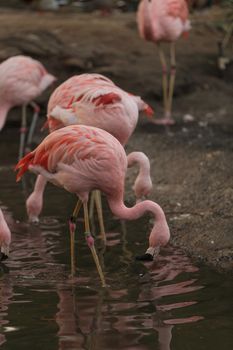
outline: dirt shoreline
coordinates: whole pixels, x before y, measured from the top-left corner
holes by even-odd
[[[188,40],[180,40],[177,46],[178,68],[175,93],[174,114],[177,124],[167,130],[153,124],[142,116],[135,133],[127,146],[127,152],[135,150],[145,151],[151,161],[151,170],[154,186],[150,198],[160,204],[166,213],[172,233],[171,243],[179,246],[192,256],[203,262],[223,271],[232,271],[233,257],[233,134],[232,69],[227,72],[225,79],[220,78],[216,65],[217,57],[217,42],[223,35],[217,24],[224,17],[224,13],[218,7],[193,15],[193,29]],[[117,13],[110,17],[101,17],[99,13],[83,14],[62,12],[57,14],[51,13],[40,14],[27,11],[2,10],[0,14],[0,60],[5,60],[8,56],[22,53],[30,55],[41,60],[51,72],[58,76],[58,84],[71,75],[87,72],[97,72],[107,75],[123,88],[141,96],[155,108],[157,118],[161,116],[161,72],[156,49],[153,44],[142,41],[138,37],[134,13],[126,14]],[[127,198],[132,199],[131,187],[136,170],[130,170],[127,180]],[[51,91],[48,91],[38,101],[46,113],[46,102]],[[193,122],[183,122],[185,113],[193,116]]]

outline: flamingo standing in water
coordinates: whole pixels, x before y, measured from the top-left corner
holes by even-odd
[[[32,137],[39,111],[39,106],[32,101],[38,96],[50,85],[57,79],[54,76],[48,73],[42,64],[38,61],[26,56],[19,55],[9,58],[0,64],[0,130],[2,129],[5,123],[8,111],[14,106],[23,105],[21,127],[20,131],[21,135],[20,139],[19,158],[21,158],[24,152],[25,140],[27,128],[26,115],[26,105],[30,104],[34,110],[34,115],[28,135],[27,144],[31,142]]]
[[[85,231],[86,240],[92,252],[103,286],[106,285],[103,273],[95,250],[93,237],[91,235],[88,214],[88,199],[90,191],[98,189],[106,195],[108,203],[114,215],[120,218],[131,220],[139,218],[146,212],[151,212],[154,216],[155,222],[149,237],[149,247],[143,258],[148,257],[152,260],[159,247],[165,245],[169,241],[170,233],[163,209],[157,204],[148,200],[137,203],[133,208],[127,208],[123,203],[125,177],[128,161],[123,147],[117,139],[104,130],[93,127],[81,125],[72,125],[57,130],[48,135],[35,150],[29,153],[16,164],[16,170],[19,170],[16,181],[19,181],[23,175],[28,169],[43,176],[49,181],[56,185],[76,194],[79,199],[76,209],[76,215],[82,204],[84,209]]]
[[[150,117],[153,113],[152,109],[139,97],[129,94],[114,84],[111,80],[104,76],[99,74],[81,74],[83,75],[73,76],[63,83],[54,91],[49,100],[48,105],[48,116],[47,124],[51,132],[62,127],[73,124],[80,124],[93,126],[101,128],[114,135],[124,146],[135,129],[137,123],[139,111],[143,111]],[[135,163],[140,164],[140,170],[139,175],[135,183],[135,193],[138,201],[142,197],[148,195],[152,187],[150,175],[150,164],[148,158],[141,152],[132,152],[129,156],[127,165],[131,166]],[[29,221],[33,222],[37,222],[43,205],[43,194],[46,184],[46,179],[39,175],[36,181],[34,190],[28,198],[26,204]],[[100,225],[100,231],[104,234],[104,227],[101,208],[100,195],[97,191],[95,197]],[[72,229],[74,229],[72,222],[71,224]]]
[[[176,66],[175,43],[178,38],[183,34],[183,35],[187,34],[190,28],[190,23],[188,19],[188,6],[186,0],[141,0],[138,8],[137,17],[138,27],[140,36],[144,39],[156,43],[158,48],[162,69],[162,81],[164,110],[164,116],[162,119],[155,121],[155,123],[167,125],[174,124],[171,114],[176,71]],[[170,42],[170,71],[169,84],[168,81],[168,73],[167,64],[164,52],[162,48],[162,42]]]
[[[102,128],[115,136],[123,145],[127,142],[133,131],[137,123],[139,111],[142,110],[148,115],[152,115],[153,111],[140,97],[129,94],[115,85],[111,80],[100,74],[84,74],[72,77],[59,86],[52,94],[48,103],[48,120],[46,124],[49,126],[50,131],[72,124],[80,124],[89,125]],[[130,168],[134,163],[138,163],[140,167],[140,171],[135,183],[134,188],[137,200],[150,193],[152,186],[150,175],[150,164],[148,158],[141,152],[133,152],[129,155],[128,162]],[[26,205],[30,222],[37,222],[43,205],[43,194],[47,181],[43,176],[39,175],[36,181],[34,190],[27,200]],[[104,242],[106,240],[102,210],[101,195],[99,191],[95,191],[92,197],[92,204],[95,200],[100,228],[100,233]],[[71,241],[74,242],[75,226],[75,215],[72,215],[69,222]],[[71,265],[72,274],[74,274],[75,265]],[[71,250],[74,250],[73,243],[71,243]]]
[[[0,261],[2,261],[6,259],[8,257],[9,253],[9,248],[11,241],[11,233],[9,228],[5,220],[2,210],[0,208]]]

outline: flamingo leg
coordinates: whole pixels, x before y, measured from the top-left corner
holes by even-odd
[[[169,84],[168,103],[168,119],[169,117],[171,121],[172,120],[171,115],[172,105],[174,90],[175,81],[176,71],[176,56],[175,47],[175,43],[171,43],[170,48],[170,79]]]
[[[104,223],[103,216],[102,205],[101,192],[99,190],[95,190],[94,192],[94,196],[97,212],[100,229],[100,232],[101,238],[104,242],[105,244],[106,242],[106,237]]]
[[[168,108],[168,77],[167,68],[167,64],[164,52],[160,44],[158,44],[158,48],[159,56],[162,68],[162,83],[163,95],[164,113],[164,117],[167,118]]]
[[[161,46],[161,44],[158,44],[158,48],[159,56],[162,68],[162,85],[163,95],[164,113],[164,117],[161,119],[160,119],[153,121],[156,124],[165,125],[165,126],[169,125],[174,124],[174,122],[171,118],[171,113],[169,109],[169,96],[168,81],[168,77],[167,64],[164,52]]]
[[[29,130],[27,140],[27,148],[29,148],[32,141],[33,136],[35,129],[39,114],[40,108],[35,102],[31,101],[30,104],[34,111],[33,118],[32,116],[32,121]]]
[[[89,213],[89,217],[91,221],[92,220],[94,215],[94,209],[95,195],[95,191],[92,191],[90,197]]]
[[[94,240],[90,232],[90,228],[89,219],[88,209],[87,202],[84,202],[83,204],[84,208],[84,212],[85,230],[85,234],[87,243],[92,253],[93,258],[95,262],[97,268],[101,281],[103,287],[107,287],[106,286],[104,275],[101,266],[100,267],[99,259],[96,252],[94,244]]]
[[[71,260],[71,276],[74,277],[75,273],[75,248],[74,250],[75,242],[75,237],[76,221],[77,217],[82,205],[82,201],[79,199],[76,205],[71,217],[69,221],[70,238],[70,242]]]
[[[26,111],[27,105],[25,104],[23,104],[22,109],[22,117],[21,121],[20,136],[19,154],[18,157],[19,160],[23,157],[24,153],[25,141],[27,129],[27,120]]]

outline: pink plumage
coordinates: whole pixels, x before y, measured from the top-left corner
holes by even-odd
[[[153,41],[153,42],[168,41],[168,42],[175,41],[185,32],[187,32],[190,28],[190,24],[188,18],[188,8],[187,4],[185,0],[142,0],[139,5],[137,16],[138,16],[138,21],[139,31],[142,38]]]
[[[0,64],[0,130],[3,128],[6,118],[8,112],[12,107],[29,103],[31,101],[41,94],[56,78],[47,72],[43,65],[38,61],[26,56],[19,55],[9,58]]]
[[[136,164],[140,164],[139,174],[138,175],[133,186],[133,190],[134,190],[137,201],[141,201],[142,197],[146,197],[150,195],[151,191],[151,190],[153,186],[150,175],[150,163],[148,157],[142,152],[132,152],[127,156],[128,162],[128,166],[129,168]]]
[[[98,127],[114,135],[124,146],[134,130],[138,120],[139,111],[141,110],[150,115],[154,112],[139,96],[135,96],[126,92],[114,84],[111,80],[100,74],[84,74],[77,76],[73,76],[56,88],[49,100],[48,105],[48,124],[50,132],[68,125],[88,125]],[[139,152],[131,155],[131,161],[136,162],[140,165],[140,175],[135,184],[135,191],[137,200],[148,194],[152,187],[150,176],[150,167],[148,158],[145,155],[140,157]],[[27,200],[26,205],[29,218],[30,221],[38,221],[38,217],[42,209],[43,201],[43,192],[47,183],[40,175],[36,181],[35,189]],[[141,174],[145,175],[144,179]]]
[[[190,23],[188,17],[188,6],[186,0],[141,0],[138,8],[137,15],[138,28],[140,36],[144,39],[156,43],[158,47],[160,60],[161,61],[163,78],[162,76],[163,99],[164,107],[164,115],[163,119],[158,119],[155,123],[168,125],[175,123],[171,116],[172,105],[174,88],[176,71],[176,65],[175,42],[182,34],[186,36],[190,28]],[[166,42],[170,43],[170,74],[168,74],[168,67],[165,55],[162,48],[162,42]]]
[[[9,228],[4,217],[2,210],[0,208],[0,261],[5,259],[8,257],[9,253],[9,248],[11,241],[11,233]]]
[[[118,140],[104,130],[88,126],[78,125],[72,125],[55,131],[48,135],[36,149],[20,160],[16,167],[19,171],[17,178],[17,182],[28,169],[42,175],[49,181],[75,194],[81,199],[83,203],[87,203],[90,190],[98,189],[105,193],[110,207],[114,215],[128,220],[137,219],[147,211],[151,212],[154,216],[156,220],[149,238],[149,252],[159,246],[164,245],[168,242],[170,235],[169,230],[163,210],[155,203],[151,201],[144,201],[137,204],[132,208],[126,208],[123,202],[125,175],[128,161],[123,147]]]
[[[74,124],[80,124],[89,125],[101,128],[107,131],[116,137],[122,144],[126,143],[133,132],[136,126],[138,119],[139,111],[145,111],[149,116],[154,112],[139,96],[135,96],[126,92],[117,86],[109,79],[99,74],[85,74],[72,77],[58,87],[51,96],[48,105],[48,123],[51,131],[63,126]]]

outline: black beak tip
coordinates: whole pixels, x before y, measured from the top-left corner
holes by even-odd
[[[1,252],[0,253],[0,262],[5,261],[8,257],[9,256]]]
[[[153,256],[151,254],[147,253],[144,254],[139,256],[137,256],[136,255],[135,260],[140,261],[153,261]]]

